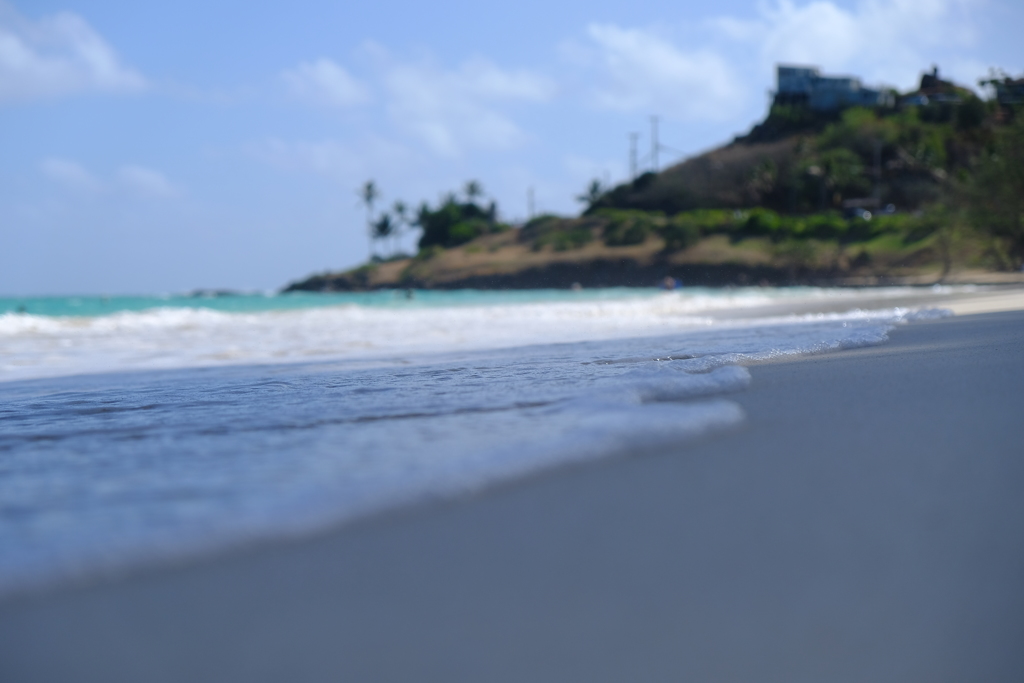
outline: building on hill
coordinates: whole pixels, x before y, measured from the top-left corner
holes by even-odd
[[[919,89],[900,98],[900,105],[905,106],[922,106],[930,104],[958,104],[970,95],[970,91],[949,81],[941,79],[939,75],[939,70],[937,66],[933,66],[932,71],[922,74]]]
[[[858,78],[847,76],[823,76],[817,67],[786,65],[777,65],[777,86],[774,96],[774,105],[793,105],[806,106],[817,111],[830,111],[852,106],[891,106],[894,100],[890,93],[864,87]]]
[[[994,87],[996,98],[998,104],[1005,107],[1010,106],[1015,106],[1024,104],[1024,77],[1014,79],[1004,73],[996,72],[988,79],[983,79],[978,82],[983,86],[987,85]]]
[[[1012,79],[1008,78],[1001,83],[995,83],[995,88],[997,96],[997,101],[1002,105],[1017,105],[1024,104],[1024,78]]]
[[[922,73],[920,82],[919,91],[928,94],[955,94],[959,88],[953,82],[940,79],[938,66],[933,65],[931,73]]]

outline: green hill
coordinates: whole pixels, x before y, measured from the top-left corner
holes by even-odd
[[[781,213],[799,214],[858,205],[880,207],[892,204],[900,211],[914,211],[948,197],[950,178],[969,171],[980,154],[993,143],[997,109],[971,95],[960,103],[898,109],[847,108],[831,123],[808,111],[803,117],[794,107],[774,107],[766,120],[747,136],[655,174],[647,173],[606,193],[592,208],[637,209],[669,213],[706,208],[768,208]]]
[[[793,104],[773,106],[765,120],[727,145],[606,190],[592,183],[587,210],[579,217],[540,216],[514,230],[496,220],[496,206],[479,206],[472,194],[462,203],[453,194],[435,208],[422,204],[414,224],[423,229],[418,256],[315,277],[290,285],[294,289],[354,289],[380,287],[504,287],[654,284],[666,275],[708,284],[883,281],[895,278],[940,279],[955,271],[1017,270],[1024,261],[1024,118],[1016,101],[982,100],[964,88],[926,74],[920,92],[892,98],[890,106],[821,112]],[[1000,93],[1006,90],[1018,81],[1006,78]],[[928,78],[929,99],[920,97]]]

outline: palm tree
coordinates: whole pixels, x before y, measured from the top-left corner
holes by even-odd
[[[475,203],[476,199],[484,194],[482,186],[477,180],[470,180],[465,184],[464,191],[465,194],[469,203]]]
[[[394,235],[396,226],[394,221],[389,213],[385,212],[372,225],[371,235],[374,240],[380,240],[387,244],[387,240]]]
[[[605,189],[601,181],[595,178],[589,184],[583,194],[577,195],[576,199],[581,202],[591,206],[597,203],[605,193]]]
[[[392,210],[395,217],[394,226],[394,236],[397,242],[406,226],[410,224],[410,218],[408,214],[408,207],[403,200],[397,200],[393,203]]]
[[[393,204],[392,209],[396,216],[398,218],[404,222],[407,218],[408,206],[404,201],[400,200],[396,200]]]
[[[370,235],[370,259],[374,254],[375,235],[374,216],[374,204],[380,196],[380,192],[373,180],[367,180],[358,191],[358,194],[367,211],[367,224]]]

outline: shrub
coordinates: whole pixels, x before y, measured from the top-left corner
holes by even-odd
[[[671,221],[658,230],[665,242],[665,250],[671,252],[684,250],[696,244],[701,239],[701,229],[694,216],[686,214],[679,214]]]
[[[534,239],[532,247],[534,251],[539,251],[549,244],[556,251],[565,251],[580,248],[594,239],[590,227],[585,225],[568,227],[564,226],[565,221],[559,221],[558,223],[550,224],[545,232]]]
[[[808,235],[820,239],[842,239],[847,233],[849,226],[848,222],[841,217],[838,213],[831,212],[820,214],[816,214],[809,217],[806,221],[807,231]]]
[[[608,246],[626,246],[644,243],[658,223],[662,223],[664,219],[660,213],[637,211],[615,211],[613,212],[601,212],[609,219],[602,232],[604,243]]]
[[[479,236],[499,229],[496,220],[496,207],[493,202],[487,207],[482,207],[471,201],[462,203],[458,202],[454,196],[450,194],[435,210],[422,203],[414,223],[424,230],[417,245],[422,249],[436,245],[447,247],[458,246]]]
[[[449,228],[445,246],[450,247],[461,245],[474,239],[487,232],[488,225],[485,221],[478,219],[463,221],[457,223]]]
[[[763,236],[777,236],[782,226],[782,221],[779,215],[775,212],[771,210],[758,207],[750,210],[747,214],[746,220],[743,226],[744,232],[750,235]]]
[[[590,229],[586,227],[579,227],[570,230],[553,233],[551,240],[553,247],[556,251],[565,251],[571,249],[581,248],[594,239]]]
[[[626,246],[640,244],[646,240],[650,233],[650,227],[648,223],[641,221],[631,221],[629,222],[608,224],[603,231],[603,237],[604,241],[607,246]]]
[[[534,244],[539,239],[554,231],[558,230],[562,223],[567,220],[553,214],[543,214],[533,218],[523,225],[519,233],[519,240],[523,242],[534,241]]]

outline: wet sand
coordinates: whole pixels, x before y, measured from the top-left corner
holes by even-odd
[[[749,414],[744,427],[666,452],[646,453],[572,467],[454,501],[396,511],[320,536],[100,583],[10,599],[0,605],[0,681],[686,681],[1011,681],[1024,667],[1024,312],[1003,312],[916,323],[897,329],[883,346],[754,366],[752,388],[733,397]]]

